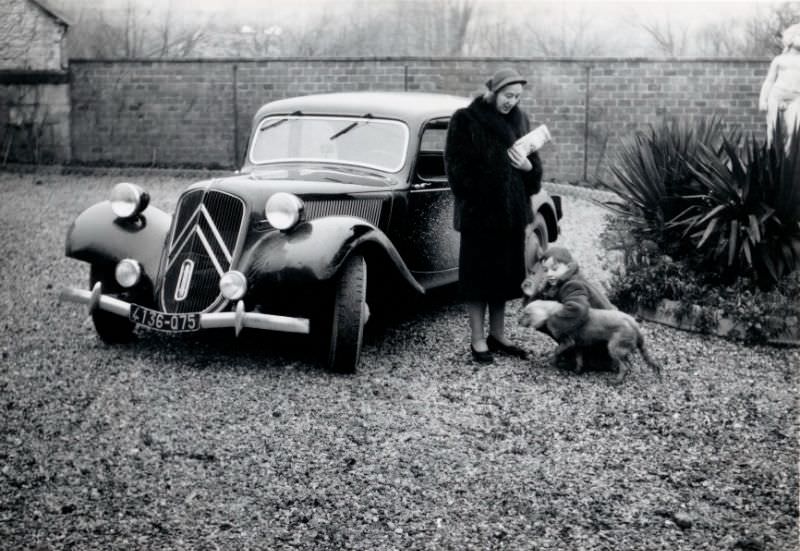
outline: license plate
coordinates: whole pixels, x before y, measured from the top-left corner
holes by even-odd
[[[196,331],[200,329],[200,317],[199,313],[166,313],[153,310],[137,305],[131,305],[129,319],[138,324],[154,330],[168,332],[183,332]]]

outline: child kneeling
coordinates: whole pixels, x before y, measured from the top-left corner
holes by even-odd
[[[586,279],[581,272],[578,263],[567,248],[557,246],[548,248],[543,254],[541,261],[535,272],[522,284],[527,301],[537,298],[559,301],[564,307],[551,317],[544,331],[561,344],[568,344],[572,337],[588,320],[589,308],[604,309],[616,309],[599,287]],[[594,359],[595,367],[608,368],[612,363],[605,346],[591,346],[583,351],[585,357]],[[568,361],[574,366],[574,353],[568,349],[554,358],[554,363],[558,365],[563,361]]]

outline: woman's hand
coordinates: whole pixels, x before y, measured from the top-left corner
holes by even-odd
[[[527,172],[532,170],[532,165],[529,159],[521,153],[516,149],[516,148],[512,147],[508,149],[508,155],[512,165],[519,170]]]

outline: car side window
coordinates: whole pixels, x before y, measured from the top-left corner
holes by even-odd
[[[437,119],[429,122],[425,126],[422,133],[419,152],[416,164],[416,174],[418,179],[426,181],[430,181],[443,182],[447,180],[445,169],[444,154],[444,150],[446,139],[448,120]]]

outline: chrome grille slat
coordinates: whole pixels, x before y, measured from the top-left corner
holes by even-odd
[[[176,210],[175,220],[176,228],[185,228],[189,218],[193,215],[195,210],[200,206],[203,198],[203,190],[197,190],[186,193],[180,198],[180,203]],[[177,235],[177,231],[174,235]]]
[[[306,219],[311,220],[325,216],[338,215],[352,216],[362,218],[371,223],[377,226],[379,221],[382,202],[380,199],[368,200],[353,200],[312,200],[305,202]]]
[[[247,208],[240,198],[224,192],[198,190],[182,196],[177,207],[170,238],[168,252],[164,262],[160,300],[162,309],[166,312],[178,313],[210,311],[224,300],[219,291],[218,282],[222,272],[229,270],[237,258],[240,246],[239,239],[243,234],[244,224],[247,219]],[[186,270],[190,275],[189,288],[184,299],[178,289],[182,279],[186,277]]]

